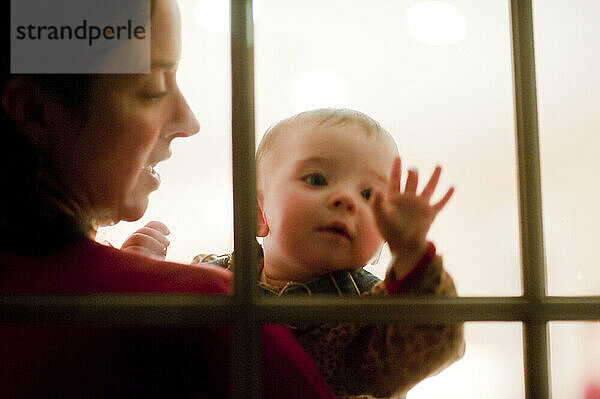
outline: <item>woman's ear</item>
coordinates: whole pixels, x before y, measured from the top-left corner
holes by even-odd
[[[265,217],[263,211],[263,197],[261,192],[258,192],[257,199],[257,237],[263,237],[267,236],[269,232],[269,228]]]
[[[46,117],[50,112],[47,108],[49,104],[49,100],[48,96],[38,83],[29,78],[22,76],[15,76],[8,79],[2,94],[2,107],[7,116],[13,121],[22,134],[26,136],[35,149],[42,152],[48,148],[48,133]]]

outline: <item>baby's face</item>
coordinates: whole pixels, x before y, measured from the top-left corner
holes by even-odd
[[[264,241],[265,267],[270,276],[297,281],[308,281],[322,274],[337,270],[358,268],[364,266],[377,251],[383,240],[377,228],[371,208],[371,194],[373,189],[384,190],[390,169],[396,154],[387,141],[377,135],[368,136],[364,128],[356,124],[316,126],[312,124],[297,124],[279,138],[265,159],[261,169],[262,176],[259,199],[269,232]]]

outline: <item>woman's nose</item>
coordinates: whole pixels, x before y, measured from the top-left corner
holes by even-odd
[[[171,119],[165,127],[165,138],[172,139],[179,137],[188,137],[197,133],[200,129],[200,125],[181,92],[177,91],[177,95],[173,100]]]

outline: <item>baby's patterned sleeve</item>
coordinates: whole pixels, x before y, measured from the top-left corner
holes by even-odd
[[[465,348],[462,324],[432,325],[371,325],[330,323],[318,326],[301,328],[296,331],[298,339],[316,362],[325,378],[339,397],[346,398],[399,398],[404,396],[409,389],[424,379],[442,370],[463,356]],[[419,276],[411,281],[411,287],[404,286],[402,294],[421,295],[456,296],[456,289],[451,278],[442,267],[442,259],[436,255]],[[382,281],[363,295],[390,295],[386,288],[386,284]]]

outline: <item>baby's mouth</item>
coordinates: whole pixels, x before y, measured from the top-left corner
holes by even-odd
[[[319,229],[319,231],[330,232],[345,238],[350,241],[352,239],[348,229],[346,225],[345,224],[336,222],[332,224],[325,227]]]

